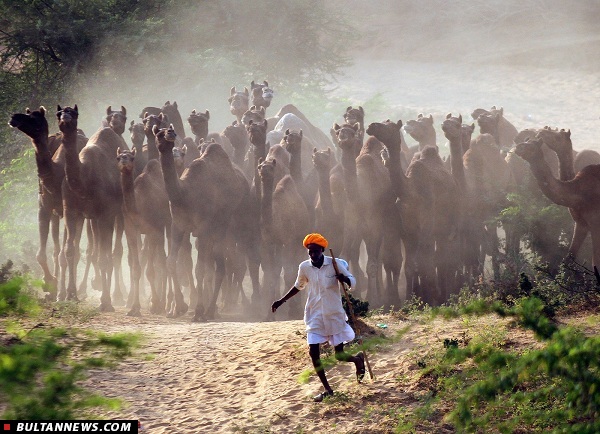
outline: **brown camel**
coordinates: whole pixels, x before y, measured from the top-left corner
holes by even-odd
[[[155,125],[154,130],[157,140],[164,180],[171,207],[172,221],[171,247],[168,258],[168,270],[173,279],[175,299],[173,315],[181,315],[187,311],[187,306],[184,301],[176,271],[176,263],[183,236],[189,232],[196,237],[202,234],[203,244],[198,250],[214,261],[215,270],[214,289],[205,312],[203,300],[199,298],[193,319],[195,321],[213,317],[216,312],[216,305],[225,271],[225,261],[222,242],[225,238],[234,214],[239,208],[244,198],[248,193],[249,187],[241,171],[235,169],[223,148],[217,144],[210,144],[203,154],[190,165],[179,178],[176,172],[172,151],[175,140],[175,133],[172,127],[159,130]]]
[[[140,118],[143,119],[146,117],[146,113],[157,116],[162,112],[166,120],[162,125],[166,128],[171,123],[173,124],[179,141],[186,137],[183,119],[178,109],[177,101],[172,102],[168,101],[161,107],[145,107],[140,114]]]
[[[258,171],[261,178],[262,195],[261,206],[262,262],[264,273],[264,285],[267,296],[275,299],[281,296],[280,274],[283,268],[285,288],[292,288],[297,274],[297,264],[302,261],[303,252],[298,248],[309,229],[309,222],[308,211],[302,198],[298,192],[294,181],[289,174],[282,178],[275,186],[274,179],[277,160],[265,160],[259,164]],[[298,316],[301,311],[301,301],[290,305],[290,312],[292,316]]]
[[[76,275],[76,268],[79,255],[79,243],[84,218],[90,218],[94,244],[97,248],[97,257],[102,289],[100,311],[113,311],[110,292],[110,284],[112,269],[111,250],[115,219],[122,214],[122,196],[119,171],[116,164],[106,164],[113,160],[122,139],[111,128],[101,128],[89,140],[87,145],[78,154],[77,149],[77,130],[78,110],[76,104],[73,108],[69,107],[62,108],[58,106],[57,115],[66,153],[65,176],[66,181],[63,188],[63,196],[64,212],[67,235],[65,251],[69,276],[66,292],[66,300],[77,300]]]
[[[206,109],[204,113],[198,112],[194,109],[187,119],[187,121],[194,135],[193,142],[195,146],[188,146],[188,151],[186,155],[185,163],[186,167],[190,165],[192,161],[199,157],[200,155],[198,148],[201,140],[207,141],[209,130],[208,122],[210,118],[210,113]]]
[[[378,123],[371,123],[365,132],[375,137],[386,146],[385,164],[389,171],[392,188],[398,199],[397,204],[401,218],[401,233],[405,248],[404,267],[407,283],[407,297],[417,295],[429,303],[444,301],[445,293],[454,286],[451,274],[455,272],[456,248],[452,250],[457,239],[457,224],[459,220],[455,206],[458,201],[455,193],[456,185],[449,172],[445,170],[436,148],[426,147],[418,159],[413,159],[405,175],[401,167],[401,135],[402,121],[394,122],[388,120]],[[437,292],[436,267],[438,272],[441,293]],[[436,253],[436,242],[440,243]]]
[[[18,129],[29,136],[35,149],[37,170],[39,181],[38,214],[38,222],[40,245],[36,258],[41,267],[44,274],[44,281],[52,297],[56,297],[60,247],[59,234],[59,219],[63,214],[61,187],[64,179],[64,158],[59,159],[59,153],[51,153],[48,147],[48,123],[45,116],[46,112],[45,107],[41,106],[38,110],[31,111],[27,108],[25,114],[19,113],[13,114],[9,122],[10,126]],[[54,274],[50,270],[47,259],[47,243],[50,227],[52,227],[52,236],[54,244]]]
[[[591,165],[578,172],[574,178],[568,181],[563,181],[556,178],[544,158],[541,148],[543,142],[541,138],[536,138],[516,145],[515,153],[528,162],[542,192],[553,202],[559,205],[567,207],[575,212],[580,222],[588,227],[591,233],[592,241],[592,264],[596,273],[600,263],[600,165]]]
[[[359,106],[358,108],[353,108],[352,106],[348,106],[343,116],[345,123],[352,125],[358,122],[359,126],[358,134],[361,144],[364,143],[365,126],[364,123],[365,113],[363,107]]]
[[[554,129],[548,127],[538,130],[536,137],[541,139],[544,144],[556,153],[559,161],[559,179],[566,182],[575,178],[576,173],[574,167],[574,154],[571,139],[571,132],[569,131]],[[579,214],[577,209],[568,208],[574,223],[574,230],[572,238],[565,261],[571,261],[575,259],[590,230],[584,218]]]
[[[147,150],[144,146],[144,142],[146,138],[146,135],[144,129],[144,124],[139,122],[137,123],[132,120],[129,129],[130,133],[130,137],[132,144],[132,150],[135,149],[136,151],[136,155],[134,161],[135,166],[134,169],[134,176],[138,176],[143,170],[148,160]]]
[[[471,114],[472,118],[478,122],[481,134],[488,133],[494,137],[498,146],[502,148],[509,149],[513,146],[515,137],[519,131],[504,116],[503,108],[501,106],[498,110],[495,105],[489,111],[481,108],[475,109]]]
[[[403,128],[418,144],[409,148],[409,153],[407,156],[408,161],[412,161],[412,158],[416,152],[420,152],[427,146],[432,146],[437,147],[436,131],[434,130],[433,115],[425,116],[421,113],[419,113],[416,119],[409,120],[405,123]]]
[[[265,81],[261,84],[256,83],[252,80],[250,89],[251,95],[250,105],[255,106],[259,108],[263,107],[265,109],[269,107],[273,98],[274,94],[273,90],[269,86],[267,81]]]
[[[245,169],[245,159],[249,144],[248,134],[244,125],[236,120],[234,121],[223,130],[221,134],[228,139],[233,149],[232,161],[240,168]]]
[[[249,101],[249,92],[247,87],[244,88],[244,91],[237,91],[234,85],[230,90],[230,96],[228,99],[230,106],[230,112],[236,117],[238,122],[242,124],[242,118],[244,114],[248,110],[250,106]]]
[[[255,124],[259,123],[266,122],[266,115],[264,107],[258,107],[253,105],[244,113],[241,119],[241,123],[247,127],[252,120]],[[265,127],[268,132],[267,123]]]

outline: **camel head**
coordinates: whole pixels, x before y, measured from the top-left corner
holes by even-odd
[[[187,120],[191,128],[193,134],[198,137],[207,137],[209,128],[208,126],[208,122],[210,118],[210,114],[208,110],[203,113],[198,112],[194,109],[191,113]]]
[[[480,133],[482,134],[486,133],[491,134],[495,136],[498,134],[498,128],[499,122],[502,116],[497,112],[491,112],[488,114],[482,114],[477,118],[477,122],[480,128]]]
[[[112,110],[111,106],[108,106],[106,111],[107,115],[105,119],[110,128],[118,135],[122,135],[125,131],[127,118],[126,114],[126,110],[124,106],[121,106],[121,110]]]
[[[527,128],[520,131],[518,133],[513,140],[515,144],[521,143],[526,141],[528,139],[534,138],[538,132],[539,130],[535,129],[531,129]]]
[[[31,111],[28,107],[25,114],[21,113],[13,114],[8,123],[11,127],[18,129],[33,139],[40,138],[48,138],[49,129],[47,120],[45,116],[47,110],[41,105],[38,110]]]
[[[400,147],[402,138],[401,131],[403,124],[401,120],[397,122],[393,122],[388,119],[383,122],[376,122],[369,124],[366,133],[371,136],[373,136],[383,143],[388,147],[392,144],[396,144]]]
[[[354,149],[356,142],[358,139],[358,133],[360,126],[358,123],[352,124],[354,125],[346,124],[340,125],[335,122],[332,128],[336,136],[337,143],[341,149]]]
[[[176,138],[176,134],[174,128],[171,123],[168,128],[160,128],[156,125],[154,125],[152,131],[155,136],[157,144],[157,148],[161,154],[170,152],[172,154]]]
[[[471,125],[463,123],[461,127],[462,147],[463,155],[470,147],[471,138],[475,128],[475,124],[473,122]]]
[[[527,161],[531,163],[543,159],[544,155],[542,150],[542,146],[543,142],[541,138],[531,138],[533,139],[528,139],[524,142],[517,144],[514,150],[515,154]]]
[[[462,137],[462,116],[456,117],[452,116],[452,114],[448,113],[445,119],[442,123],[442,130],[446,138],[450,140],[457,140]]]
[[[135,158],[136,150],[135,148],[130,151],[128,150],[123,150],[119,147],[117,150],[117,165],[121,173],[132,173],[135,166],[134,162]]]
[[[419,142],[426,140],[433,134],[435,135],[435,131],[433,125],[433,118],[431,114],[428,116],[424,116],[421,112],[416,119],[412,119],[407,121],[403,127],[406,132],[414,139]]]
[[[362,129],[364,126],[364,110],[361,105],[357,108],[353,108],[352,106],[348,106],[343,116],[346,123],[351,124],[359,123]]]
[[[204,153],[209,146],[209,145],[218,144],[218,142],[216,142],[214,138],[209,139],[211,140],[206,140],[202,138],[201,138],[198,143],[197,148],[200,154],[200,156]]]
[[[250,121],[252,121],[255,123],[264,121],[266,112],[264,107],[258,107],[253,105],[244,113],[241,120],[242,124],[248,126]]]
[[[483,114],[488,115],[490,114],[490,111],[487,110],[482,108],[476,108],[471,114],[471,116],[473,120],[477,120],[479,117],[479,116]]]
[[[571,134],[570,130],[559,129],[552,129],[546,126],[538,131],[535,138],[541,138],[544,144],[545,144],[556,153],[562,155],[568,154],[573,152],[572,143],[570,138]]]
[[[259,107],[264,107],[265,109],[270,106],[272,100],[274,95],[274,91],[270,88],[267,82],[265,81],[261,84],[256,84],[253,80],[251,83],[251,91],[252,95],[250,104]]]
[[[131,140],[135,147],[141,147],[146,137],[144,129],[144,123],[137,123],[132,120],[129,128],[130,136]]]
[[[169,124],[168,122],[168,118],[162,111],[159,115],[149,114],[147,111],[144,115],[143,121],[145,135],[148,137],[154,137],[154,133],[153,130],[156,125],[159,129],[163,128],[167,128]]]
[[[285,132],[282,142],[284,149],[291,154],[298,154],[301,150],[301,144],[303,136],[303,133],[301,129],[299,131],[292,131],[288,128]]]
[[[56,114],[58,121],[60,131],[64,133],[67,132],[73,132],[77,133],[78,109],[77,104],[73,107],[68,106],[63,108],[58,104]]]
[[[258,171],[259,175],[263,181],[271,181],[275,178],[276,159],[271,159],[265,160],[259,159]]]
[[[250,141],[254,145],[262,145],[266,142],[267,124],[267,120],[257,121],[250,120],[246,128]]]
[[[328,146],[327,150],[319,150],[315,147],[313,150],[312,161],[315,168],[318,172],[322,171],[327,173],[330,171],[332,163],[331,149]]]
[[[245,149],[247,144],[248,136],[246,129],[243,125],[237,121],[234,121],[223,130],[222,134],[226,136],[229,140],[232,145],[235,149]]]
[[[243,92],[236,90],[235,86],[230,89],[230,96],[228,99],[230,106],[230,112],[235,116],[239,118],[249,109],[249,90],[245,87]]]

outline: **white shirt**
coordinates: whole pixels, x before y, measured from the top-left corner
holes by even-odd
[[[323,336],[330,336],[344,331],[346,325],[347,317],[342,304],[342,295],[330,256],[324,256],[323,264],[320,269],[312,265],[310,258],[299,265],[298,276],[294,285],[298,290],[308,290],[304,316],[307,332],[316,333]],[[342,259],[336,258],[336,262],[339,272],[349,278],[353,287],[356,283],[356,279],[348,270],[348,263]]]

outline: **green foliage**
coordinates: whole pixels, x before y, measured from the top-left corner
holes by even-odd
[[[500,212],[497,219],[505,228],[518,232],[525,243],[525,247],[541,257],[543,261],[548,262],[552,269],[556,270],[562,258],[566,255],[573,228],[573,222],[567,208],[555,204],[539,193],[534,193],[535,188],[530,189],[520,186],[516,192],[510,193],[507,197],[509,205]]]
[[[356,318],[363,317],[367,316],[367,312],[369,311],[369,302],[356,298],[348,291],[348,298],[350,301],[353,311],[353,313]],[[342,303],[343,307],[347,315],[351,320],[351,316],[349,308],[346,297],[342,295]]]
[[[0,258],[6,258],[10,257],[17,262],[26,262],[32,260],[31,252],[26,252],[27,246],[35,240],[35,245],[39,243],[37,235],[37,204],[38,182],[35,169],[35,159],[33,148],[25,150],[19,157],[12,160],[9,166],[0,172],[0,178],[3,182],[0,186]]]
[[[504,317],[512,318],[516,326],[533,331],[540,343],[537,347],[519,351],[505,347],[505,340],[494,337],[482,339],[482,328],[478,328],[478,339],[447,339],[423,366],[423,380],[432,385],[431,394],[423,397],[422,409],[428,414],[442,403],[454,403],[446,418],[458,432],[598,432],[600,424],[597,419],[600,397],[597,391],[600,384],[600,337],[586,335],[571,327],[559,327],[546,316],[544,303],[537,297],[523,297],[512,306],[480,301],[472,304],[455,308],[456,312],[466,316],[475,313],[479,315],[494,312]],[[400,425],[405,426],[412,421],[405,416]],[[417,409],[412,416],[416,423],[420,413]],[[445,306],[446,311],[453,309]]]
[[[118,362],[131,355],[139,340],[139,335],[117,334],[111,335],[51,325],[45,322],[38,323],[27,330],[23,327],[39,314],[39,305],[34,297],[27,292],[22,278],[14,278],[0,286],[0,312],[6,316],[4,322],[15,335],[11,337],[1,334],[0,357],[0,404],[5,410],[1,418],[24,420],[67,420],[83,418],[89,414],[89,409],[101,406],[116,409],[120,404],[119,399],[103,397],[88,390],[81,385],[88,376],[89,371],[114,367]],[[52,315],[45,320],[50,321]]]

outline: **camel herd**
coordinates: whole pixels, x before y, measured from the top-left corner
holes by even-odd
[[[337,255],[346,258],[358,281],[356,292],[375,306],[400,305],[405,297],[417,296],[431,304],[439,304],[481,277],[488,260],[495,275],[500,272],[502,257],[520,252],[522,232],[518,227],[505,226],[506,242],[502,249],[495,218],[507,202],[507,193],[523,186],[569,209],[575,224],[568,258],[575,258],[589,232],[592,238],[593,266],[600,264],[600,154],[591,150],[573,151],[569,131],[548,128],[518,131],[497,107],[472,111],[473,123],[464,123],[461,115],[448,114],[440,124],[451,154],[445,159],[440,156],[433,115],[421,115],[405,123],[387,120],[366,125],[364,108],[347,107],[343,124],[334,123],[329,136],[313,125],[293,104],[284,105],[274,117],[265,116],[274,96],[267,82],[253,83],[240,92],[232,86],[228,101],[235,120],[219,133],[209,131],[210,113],[193,110],[186,120],[193,136],[188,136],[176,102],[142,109],[140,122],[129,122],[131,146],[122,138],[127,126],[127,109],[114,110],[108,106],[102,127],[89,138],[78,127],[79,107],[58,107],[56,113],[60,132],[49,135],[46,108],[14,114],[8,123],[29,136],[34,146],[40,187],[38,215],[40,246],[37,256],[48,290],[58,300],[85,299],[90,271],[92,286],[101,291],[100,311],[113,311],[113,304],[128,304],[128,315],[141,316],[144,282],[149,283],[148,309],[152,313],[178,317],[193,309],[193,322],[214,318],[219,307],[243,306],[257,313],[268,311],[269,303],[294,284],[297,268],[306,255],[301,246],[306,232],[324,233]],[[88,241],[85,272],[78,285],[81,239],[85,227]],[[130,281],[127,292],[122,278],[123,232],[126,238]],[[302,301],[300,296],[289,307],[290,317],[301,317]],[[49,234],[54,242],[52,269],[46,254]],[[402,134],[408,133],[418,144],[409,148]],[[247,275],[252,289],[243,289]],[[65,221],[62,242],[60,222]]]

